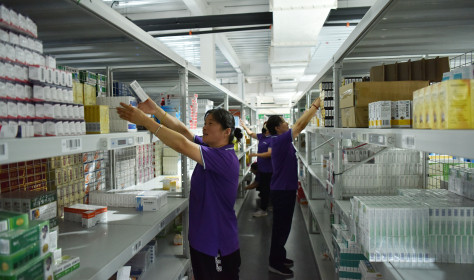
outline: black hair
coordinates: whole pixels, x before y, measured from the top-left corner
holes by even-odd
[[[261,131],[262,131],[262,134],[265,134],[267,130],[266,129],[264,126]]]
[[[267,121],[267,122],[266,126],[269,131],[271,135],[277,135],[276,127],[283,123],[283,121],[280,115],[271,115]]]
[[[251,164],[251,170],[258,170],[258,166],[257,162],[255,162]]]
[[[216,108],[218,109],[212,109],[206,112],[204,119],[206,119],[209,115],[213,115],[214,120],[220,124],[224,130],[230,127],[231,131],[231,132],[229,136],[229,144],[231,144],[235,136],[239,142],[243,136],[242,132],[240,128],[235,128],[235,120],[232,114],[226,110],[221,108]]]

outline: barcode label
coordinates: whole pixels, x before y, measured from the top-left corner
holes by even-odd
[[[138,137],[137,138],[137,143],[140,144],[144,143],[144,137],[140,136]]]
[[[142,247],[142,241],[140,240],[136,242],[132,247],[132,254],[135,255]]]
[[[8,152],[7,145],[6,143],[2,143],[1,145],[0,143],[0,160],[7,160],[8,158]]]
[[[382,120],[382,125],[385,126],[389,126],[390,124],[390,120]]]
[[[72,139],[63,139],[62,142],[62,151],[63,153],[70,152],[77,152],[82,150],[82,143],[81,138],[76,138]]]
[[[404,136],[403,139],[402,144],[403,142],[403,148],[415,148],[415,137],[413,136]]]

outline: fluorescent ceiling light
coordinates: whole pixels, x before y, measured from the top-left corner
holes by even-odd
[[[109,0],[103,2],[112,2],[112,3],[116,2],[118,7],[133,6],[145,5],[150,4],[156,4],[156,1],[146,0],[141,0],[131,1],[133,0],[119,1],[118,0],[112,1],[114,0],[108,1]]]

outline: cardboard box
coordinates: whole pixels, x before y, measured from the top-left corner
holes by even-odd
[[[73,271],[78,269],[80,266],[80,258],[78,257],[64,256],[61,259],[61,263],[55,266],[54,273],[54,279],[57,280],[62,278],[69,274]]]
[[[23,266],[15,270],[10,273],[0,273],[0,279],[11,280],[21,280],[25,279],[40,280],[40,279],[47,280],[53,280],[53,267],[54,267],[53,263],[52,254],[48,253],[47,255],[40,257],[35,258]]]
[[[393,64],[376,66],[371,68],[370,73],[371,81],[405,81],[428,80],[432,82],[440,82],[443,78],[443,73],[449,72],[449,57],[444,57],[440,58],[436,58],[427,60],[423,59],[416,61],[410,61],[402,63],[397,63]]]
[[[377,101],[388,101],[409,100],[413,100],[413,92],[418,89],[425,87],[429,85],[429,81],[399,81],[397,82],[359,82],[346,85],[340,88],[340,108],[359,107],[368,107],[368,104]]]
[[[1,275],[14,273],[16,269],[23,266],[29,262],[33,259],[39,256],[40,250],[39,242],[35,242],[29,244],[29,245],[14,253],[9,255],[0,255],[0,278]]]
[[[368,127],[368,107],[359,107],[361,108],[354,107],[350,107],[348,108],[344,108],[341,110],[342,124],[343,127],[355,128],[357,127],[361,128],[365,128]]]
[[[96,103],[96,89],[95,85],[84,84],[84,100],[83,104],[86,105],[95,105]]]

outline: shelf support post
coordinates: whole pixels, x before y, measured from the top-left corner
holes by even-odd
[[[229,96],[226,94],[225,93],[224,100],[224,108],[225,110],[229,110]]]
[[[339,128],[343,126],[340,122],[340,109],[339,111],[340,95],[339,88],[341,84],[342,78],[342,63],[335,63],[333,67],[333,79],[334,101],[334,128]]]
[[[426,152],[421,152],[422,160],[422,165],[423,187],[425,189],[427,189],[428,185],[428,177],[427,179],[428,173],[428,169],[429,165],[428,162],[429,158],[429,154]]]
[[[106,66],[107,78],[107,95],[108,97],[112,97],[113,95],[113,72],[112,68],[108,66],[107,68]]]
[[[188,95],[188,71],[187,66],[179,69],[178,74],[179,72],[179,81],[180,103],[181,111],[180,120],[186,125],[186,110],[188,109],[186,104]],[[188,166],[187,163],[187,156],[181,155],[181,171],[182,193],[182,197],[189,197],[189,185],[187,173]]]

